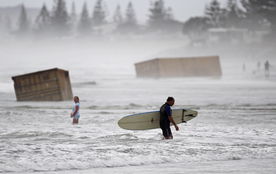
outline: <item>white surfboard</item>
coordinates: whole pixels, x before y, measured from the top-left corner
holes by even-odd
[[[159,122],[160,118],[160,112],[158,111],[154,111],[152,112],[140,113],[132,115],[129,115],[122,118],[118,121],[118,124],[121,128],[131,130],[144,130],[151,129],[160,128]],[[193,110],[187,109],[172,109],[172,114],[173,118],[176,123],[177,124],[189,121],[197,116],[198,112]]]

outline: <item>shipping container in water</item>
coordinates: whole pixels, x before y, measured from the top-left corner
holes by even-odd
[[[69,73],[68,71],[56,68],[52,68],[54,69],[50,69],[31,73],[15,76],[11,77],[14,82],[14,87],[17,101],[58,101],[71,100],[73,96],[72,91],[70,80]]]
[[[186,77],[218,77],[222,76],[222,72],[220,63],[219,56],[207,56],[203,57],[190,57],[168,58],[157,58],[150,60],[142,62],[140,62],[135,64],[136,74],[137,77],[146,78],[163,78]]]

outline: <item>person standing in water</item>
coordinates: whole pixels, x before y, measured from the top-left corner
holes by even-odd
[[[80,116],[79,110],[80,108],[79,98],[78,96],[74,96],[73,101],[74,99],[74,103],[73,108],[71,114],[71,118],[73,118],[73,122],[71,123],[76,124],[78,124]]]
[[[243,63],[242,68],[243,72],[247,71],[246,70],[246,66],[245,63]]]
[[[270,65],[268,60],[267,60],[264,65],[265,67],[265,77],[268,78],[270,74],[269,71]]]
[[[257,70],[260,71],[261,67],[261,62],[259,60],[257,63]]]
[[[173,139],[173,136],[170,127],[170,123],[172,123],[175,127],[176,131],[180,130],[179,129],[179,128],[175,122],[172,116],[172,113],[171,106],[173,106],[175,101],[173,97],[168,97],[166,103],[161,106],[160,111],[160,127],[162,130],[163,135],[165,139]]]

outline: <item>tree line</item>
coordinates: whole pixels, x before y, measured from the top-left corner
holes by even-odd
[[[97,0],[94,6],[92,13],[89,13],[88,7],[86,2],[83,3],[81,13],[76,15],[76,10],[75,3],[72,2],[70,14],[66,8],[66,4],[65,0],[54,0],[53,7],[50,11],[44,3],[34,22],[29,20],[25,6],[22,3],[16,31],[11,32],[17,35],[22,35],[33,34],[39,36],[53,36],[57,37],[70,36],[74,34],[84,36],[103,34],[106,29],[113,33],[126,34],[126,33],[141,34],[148,33],[146,32],[155,33],[168,34],[182,31],[185,35],[192,36],[202,35],[212,28],[223,28],[246,29],[252,32],[263,30],[270,30],[271,35],[272,34],[276,33],[276,0],[228,0],[226,5],[222,6],[218,0],[212,0],[205,8],[204,15],[202,16],[192,17],[183,23],[174,19],[172,9],[165,6],[164,0],[155,0],[150,4],[149,13],[146,25],[143,26],[137,23],[136,12],[132,3],[133,2],[129,2],[124,13],[123,13],[120,5],[117,6],[113,15],[112,21],[107,21],[107,11],[103,0]],[[12,25],[10,19],[7,19],[6,25],[8,26]]]
[[[205,8],[205,15],[197,17],[193,17],[184,23],[183,32],[188,35],[192,36],[204,33],[211,28],[238,29],[245,29],[250,32],[254,32],[262,30],[270,30],[270,34],[272,35],[276,33],[276,0],[228,0],[226,6],[224,7],[220,4],[218,0],[212,0]]]
[[[123,15],[120,4],[117,6],[112,19],[112,23],[107,21],[107,13],[104,1],[102,0],[97,0],[91,14],[89,12],[88,7],[86,2],[83,3],[81,13],[77,16],[75,4],[73,1],[70,14],[67,10],[65,0],[54,0],[54,4],[51,12],[44,3],[39,13],[34,22],[29,20],[25,6],[22,4],[21,6],[17,29],[13,32],[17,35],[21,35],[34,34],[38,36],[54,36],[61,37],[74,34],[88,36],[86,35],[101,34],[111,23],[112,32],[119,33],[141,33],[147,31],[162,31],[161,32],[175,29],[182,24],[174,19],[172,13],[172,9],[165,7],[164,0],[155,0],[151,5],[149,11],[149,15],[146,27],[138,25],[135,11],[132,2],[129,2]]]

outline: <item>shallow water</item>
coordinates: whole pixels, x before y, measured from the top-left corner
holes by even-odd
[[[162,164],[179,165],[184,163],[195,162],[234,161],[238,160],[245,161],[264,159],[275,163],[276,143],[275,125],[276,121],[276,94],[274,82],[266,81],[262,83],[250,81],[244,82],[217,80],[199,80],[195,79],[187,81],[183,79],[159,80],[145,80],[130,78],[119,81],[115,80],[103,80],[94,85],[73,87],[74,91],[78,91],[81,99],[81,116],[79,125],[72,125],[69,115],[72,102],[16,102],[11,93],[0,93],[1,102],[0,113],[1,120],[0,125],[0,169],[1,173],[12,172],[21,172],[79,170],[98,168],[158,165]],[[159,109],[168,94],[176,97],[176,104],[173,108],[190,108],[199,111],[198,117],[185,124],[181,124],[178,133],[173,129],[174,139],[167,141],[162,140],[160,129],[144,131],[134,131],[124,130],[118,127],[117,122],[124,115]]]
[[[135,79],[133,63],[139,58],[129,59],[129,53],[124,55],[113,51],[115,58],[111,56],[112,52],[107,55],[103,53],[91,54],[90,48],[78,47],[87,53],[82,60],[74,58],[80,55],[72,49],[64,48],[58,48],[41,55],[40,52],[45,52],[46,48],[41,48],[35,51],[30,50],[24,51],[21,45],[16,51],[10,52],[12,45],[8,48],[0,50],[0,58],[6,57],[1,70],[0,80],[0,173],[31,173],[35,172],[48,173],[158,173],[181,173],[185,172],[202,173],[275,173],[276,170],[274,166],[276,158],[276,80],[259,78],[240,74],[229,61],[222,59],[223,75],[221,79],[182,78],[178,79]],[[72,125],[70,116],[72,101],[60,102],[16,102],[11,76],[54,67],[63,68],[69,70],[74,94],[79,96],[81,101],[81,116],[79,125]],[[189,108],[199,111],[198,117],[185,124],[180,124],[180,131],[176,132],[173,128],[174,140],[162,140],[161,130],[134,131],[124,130],[118,127],[117,121],[122,117],[130,114],[158,110],[168,96],[173,96],[176,100],[174,108]],[[142,51],[138,50],[135,55],[144,59]],[[102,59],[105,55],[109,58]],[[27,59],[19,59],[20,56]],[[119,59],[118,55],[123,55]]]

